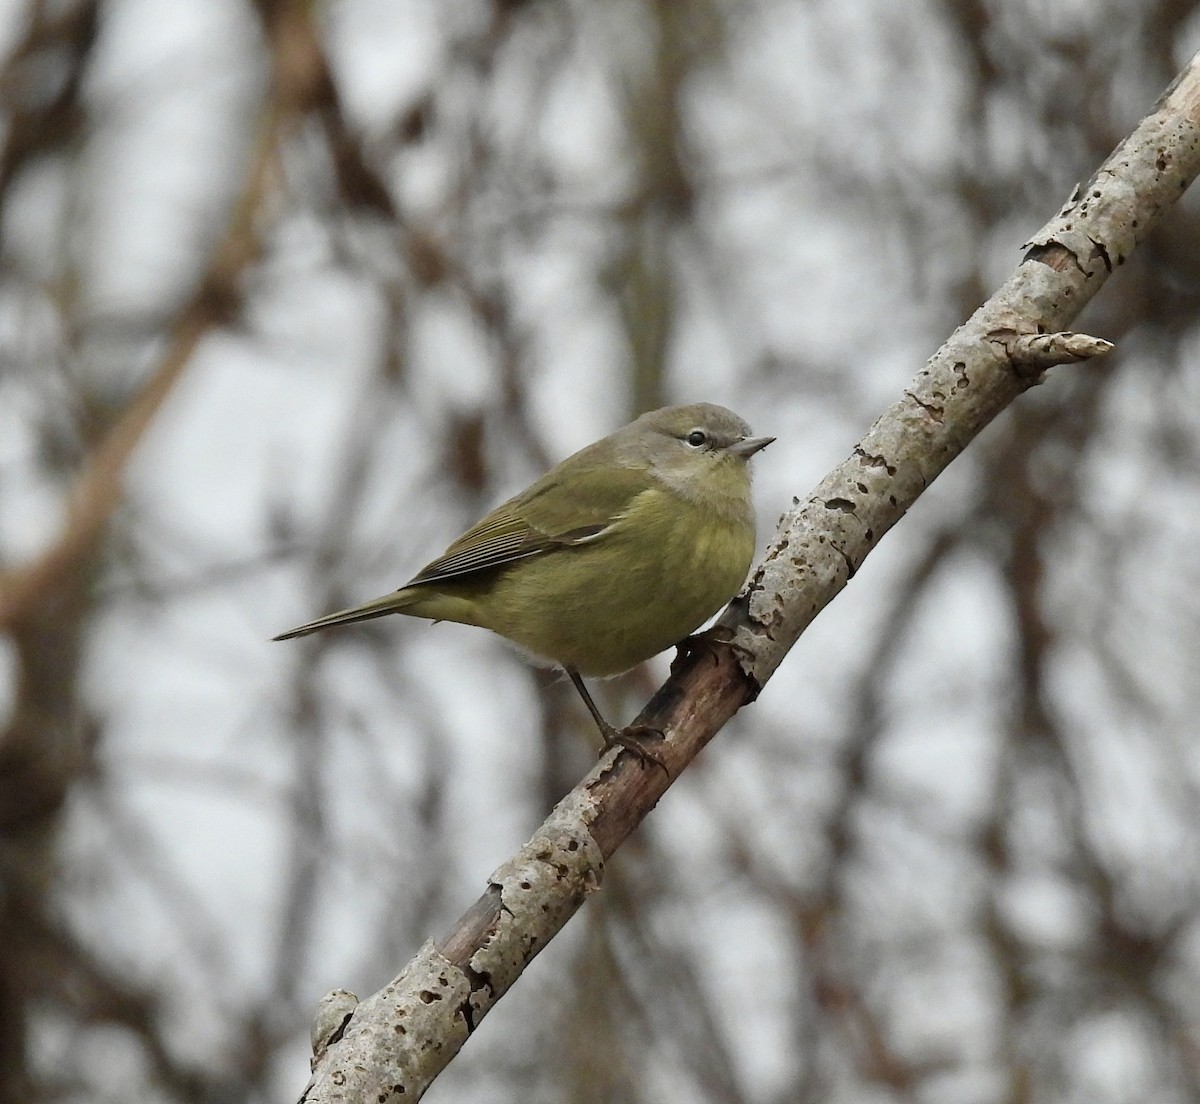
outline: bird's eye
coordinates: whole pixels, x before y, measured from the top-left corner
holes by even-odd
[[[708,443],[708,435],[702,429],[693,429],[685,439],[687,444],[695,448],[699,448]]]

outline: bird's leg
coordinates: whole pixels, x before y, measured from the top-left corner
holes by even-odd
[[[564,670],[582,698],[589,712],[598,726],[603,737],[606,749],[615,742],[618,731],[606,721],[593,700],[577,670],[565,666]]]
[[[619,730],[608,723],[598,709],[577,670],[569,667],[563,667],[569,678],[579,693],[602,734],[604,752],[615,746],[623,747],[631,752],[644,763],[654,764],[670,777],[670,772],[658,754],[644,743],[645,738],[652,737],[660,740],[664,738],[662,731],[643,725],[630,726]]]

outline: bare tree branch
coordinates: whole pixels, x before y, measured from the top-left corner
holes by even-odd
[[[1200,172],[1200,54],[1189,63],[1152,112],[1038,235],[1011,279],[932,357],[897,403],[882,415],[848,458],[784,518],[761,566],[718,623],[712,647],[689,647],[638,721],[666,734],[659,751],[668,773],[645,767],[626,752],[607,755],[562,802],[522,849],[493,875],[488,889],[441,942],[428,944],[392,983],[357,1006],[339,1034],[318,1058],[305,1101],[417,1099],[457,1051],[484,1015],[601,881],[604,862],[656,803],[670,783],[733,713],[756,696],[803,630],[846,584],[881,538],[982,428],[1041,376],[1029,370],[1064,358],[1023,338],[1065,328]]]

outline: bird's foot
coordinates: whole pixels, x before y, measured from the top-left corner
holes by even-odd
[[[619,747],[629,751],[645,765],[652,765],[662,770],[670,781],[671,775],[665,761],[656,749],[649,745],[647,741],[662,741],[666,738],[663,731],[652,726],[635,724],[619,730],[605,723],[602,732],[604,745],[601,755],[614,747]]]

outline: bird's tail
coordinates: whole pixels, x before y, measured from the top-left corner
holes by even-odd
[[[275,642],[306,635],[326,628],[368,620],[396,612],[403,612],[416,598],[408,588],[404,588],[359,606],[332,613],[282,633],[272,638]]]

